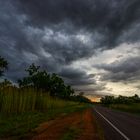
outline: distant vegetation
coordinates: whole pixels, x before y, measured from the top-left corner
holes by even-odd
[[[121,95],[115,98],[114,96],[106,96],[101,98],[101,104],[102,104],[111,108],[120,110],[128,112],[140,114],[140,97],[136,94],[133,96],[128,97],[124,96],[121,96]]]
[[[126,97],[128,96],[123,96],[119,95],[118,97],[110,96],[106,96],[101,98],[101,103],[105,105],[114,104],[129,104],[136,103],[140,103],[140,99],[138,95],[136,93],[134,96]]]

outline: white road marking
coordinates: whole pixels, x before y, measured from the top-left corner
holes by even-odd
[[[122,132],[115,126],[104,116],[94,108],[95,111],[105,120],[114,128],[117,132],[123,136],[126,140],[130,140],[130,138],[129,138]]]

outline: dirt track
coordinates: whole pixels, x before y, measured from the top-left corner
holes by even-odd
[[[92,111],[91,109],[88,109],[82,112],[79,112],[73,113],[70,115],[61,117],[56,119],[42,124],[37,128],[35,130],[35,134],[32,138],[32,140],[59,140],[64,139],[64,136],[70,133],[73,133],[69,136],[73,135],[73,139],[78,140],[97,140],[99,139],[97,133],[96,126]]]

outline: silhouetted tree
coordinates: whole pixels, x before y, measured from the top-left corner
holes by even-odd
[[[0,83],[0,88],[2,89],[8,87],[12,87],[12,82],[8,81],[10,80],[4,79],[4,81]]]
[[[101,103],[106,104],[104,105],[108,105],[114,103],[114,96],[106,96],[101,98]]]
[[[36,66],[33,64],[27,69],[25,70],[28,72],[28,76],[23,78],[22,80],[18,80],[19,86],[22,87],[27,87],[31,86],[39,90],[41,89],[41,90],[45,91],[49,91],[50,95],[53,96],[57,97],[62,98],[68,99],[74,92],[74,90],[69,86],[65,85],[65,84],[62,78],[58,76],[58,75],[54,73],[52,74],[48,74],[47,71],[42,71],[40,70],[40,66]]]
[[[36,66],[33,62],[29,67],[29,68],[25,70],[28,72],[29,76],[35,75],[35,74],[39,72],[40,66]]]
[[[117,97],[116,98],[112,96],[106,96],[101,98],[101,103],[106,105],[113,104],[128,104],[140,102],[140,99],[138,95],[136,93],[134,96],[130,96],[130,97],[120,95]]]
[[[8,68],[8,63],[5,59],[0,56],[0,76],[2,76],[4,72],[4,70]]]

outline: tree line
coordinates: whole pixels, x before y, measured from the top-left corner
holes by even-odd
[[[140,98],[136,93],[134,96],[126,97],[128,96],[123,96],[119,95],[118,97],[110,96],[106,96],[101,98],[101,100],[100,100],[102,104],[106,105],[115,104],[127,104],[136,103],[140,103]]]
[[[26,88],[30,87],[35,89],[38,91],[46,92],[49,93],[50,96],[59,98],[67,100],[71,100],[75,101],[84,102],[88,103],[91,102],[89,99],[84,96],[80,94],[76,95],[74,91],[70,85],[66,85],[63,79],[58,75],[54,73],[51,74],[49,73],[45,70],[41,70],[40,67],[41,66],[36,66],[35,64],[31,64],[25,71],[29,74],[27,76],[17,81],[19,89]],[[8,67],[8,63],[5,59],[0,56],[0,76],[2,76],[4,72]],[[0,83],[0,85],[1,87],[13,86],[11,82],[6,79],[4,81]]]

